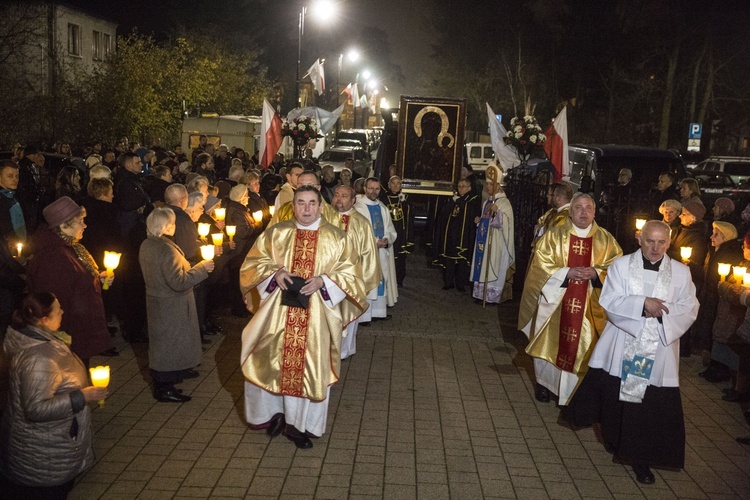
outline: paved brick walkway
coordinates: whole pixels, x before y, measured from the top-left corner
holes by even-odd
[[[697,377],[701,365],[696,356],[682,363],[682,392],[688,432],[685,471],[656,471],[657,483],[646,487],[636,482],[629,467],[613,462],[590,428],[575,432],[560,422],[556,405],[537,403],[533,397],[533,376],[530,359],[522,352],[523,338],[514,328],[517,303],[483,309],[466,294],[441,290],[439,272],[423,267],[423,258],[412,256],[409,275],[391,320],[360,329],[357,355],[343,363],[341,381],[332,389],[327,433],[309,450],[298,450],[282,436],[270,440],[265,433],[249,430],[243,419],[243,379],[239,367],[240,332],[245,322],[229,317],[222,321],[225,331],[205,353],[199,377],[181,385],[194,400],[181,406],[154,402],[148,384],[146,346],[125,347],[121,356],[108,360],[113,370],[111,394],[104,407],[95,410],[97,464],[78,483],[70,498],[318,498],[372,497],[376,498],[473,499],[487,497],[548,498],[750,498],[750,448],[735,443],[735,436],[750,434],[739,404],[722,402],[720,388]]]

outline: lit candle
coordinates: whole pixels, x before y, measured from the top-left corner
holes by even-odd
[[[647,223],[646,219],[636,219],[636,228],[638,231],[642,230],[645,225],[646,221]]]
[[[91,381],[94,387],[108,387],[110,380],[110,366],[97,366],[89,368]],[[104,400],[99,400],[98,403],[100,406],[104,406]]]
[[[215,218],[217,221],[221,221],[225,219],[226,213],[226,208],[216,208],[214,211]]]
[[[724,281],[729,274],[731,270],[731,265],[727,263],[719,263],[718,266],[718,273],[721,277],[721,280]]]
[[[734,266],[733,273],[734,279],[737,284],[743,282],[745,274],[746,274],[747,268],[745,267]]]
[[[18,244],[17,242],[17,255],[18,259],[21,259],[22,255],[23,244],[19,242]]]
[[[680,251],[680,255],[683,261],[684,260],[689,260],[692,254],[692,247],[681,247]]]
[[[216,246],[221,246],[223,243],[223,233],[212,233],[211,235],[213,243]]]
[[[273,216],[275,212],[275,206],[271,205],[273,206],[269,206],[269,211],[270,215],[272,215]]]
[[[104,265],[106,269],[107,277],[104,282],[102,286],[103,290],[108,290],[109,286],[109,278],[113,277],[114,271],[119,265],[121,254],[122,253],[105,251],[104,254]]]
[[[206,223],[198,223],[198,233],[204,241],[205,241],[210,231],[210,224]]]
[[[233,238],[236,233],[236,226],[232,225],[229,225],[225,227],[226,232],[229,237],[231,243],[233,240]]]
[[[215,254],[215,250],[213,245],[204,245],[200,247],[202,259],[205,260],[211,260],[214,258]]]
[[[252,216],[255,221],[261,221],[263,216],[263,212],[260,210],[252,213]]]
[[[750,273],[745,273],[743,277],[743,286],[746,287],[750,287]]]

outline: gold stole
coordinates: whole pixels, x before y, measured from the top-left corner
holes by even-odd
[[[309,323],[309,313],[308,309],[293,307],[287,308],[281,369],[280,394],[290,396],[303,397],[306,346]],[[318,235],[318,231],[296,229],[291,272],[305,279],[312,277],[315,263]]]
[[[555,363],[557,367],[563,370],[572,372],[575,364],[584,316],[585,307],[589,284],[589,280],[582,281],[578,280],[569,280],[566,291],[562,300],[558,346],[558,352]],[[581,238],[571,234],[569,244],[568,267],[587,267],[591,266],[592,249],[593,237]]]

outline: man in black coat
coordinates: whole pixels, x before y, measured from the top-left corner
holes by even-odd
[[[139,156],[131,152],[125,152],[118,159],[118,172],[115,179],[114,202],[118,207],[118,220],[123,236],[127,235],[138,220],[143,218],[143,214],[150,202],[149,198],[142,185],[140,175],[142,167],[142,162]]]

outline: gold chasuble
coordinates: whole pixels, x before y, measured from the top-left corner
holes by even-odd
[[[342,333],[347,324],[356,319],[366,307],[366,293],[356,265],[355,249],[342,231],[321,219],[317,230],[298,229],[295,220],[280,223],[262,233],[248,254],[240,270],[240,284],[243,295],[263,283],[281,268],[303,277],[324,276],[332,281],[345,295],[344,299],[332,307],[327,302],[329,294],[322,288],[311,295],[308,308],[290,307],[281,304],[282,290],[271,283],[265,291],[270,293],[264,297],[250,322],[243,331],[241,361],[242,371],[248,381],[273,394],[300,397],[322,402],[326,397],[327,388],[338,380],[340,368],[340,348]]]
[[[563,294],[551,303],[541,292],[552,276],[563,268],[592,266],[596,270],[600,281],[604,282],[607,269],[614,259],[622,255],[622,251],[613,236],[594,222],[587,236],[583,238],[577,236],[572,222],[569,218],[563,225],[552,228],[542,236],[537,245],[527,276],[520,306],[518,328],[530,336],[526,352],[533,357],[543,359],[555,365],[562,370],[578,374],[585,373],[589,357],[606,323],[606,315],[598,301],[601,289],[593,287],[590,281],[569,280]],[[563,291],[559,288],[551,293]]]

